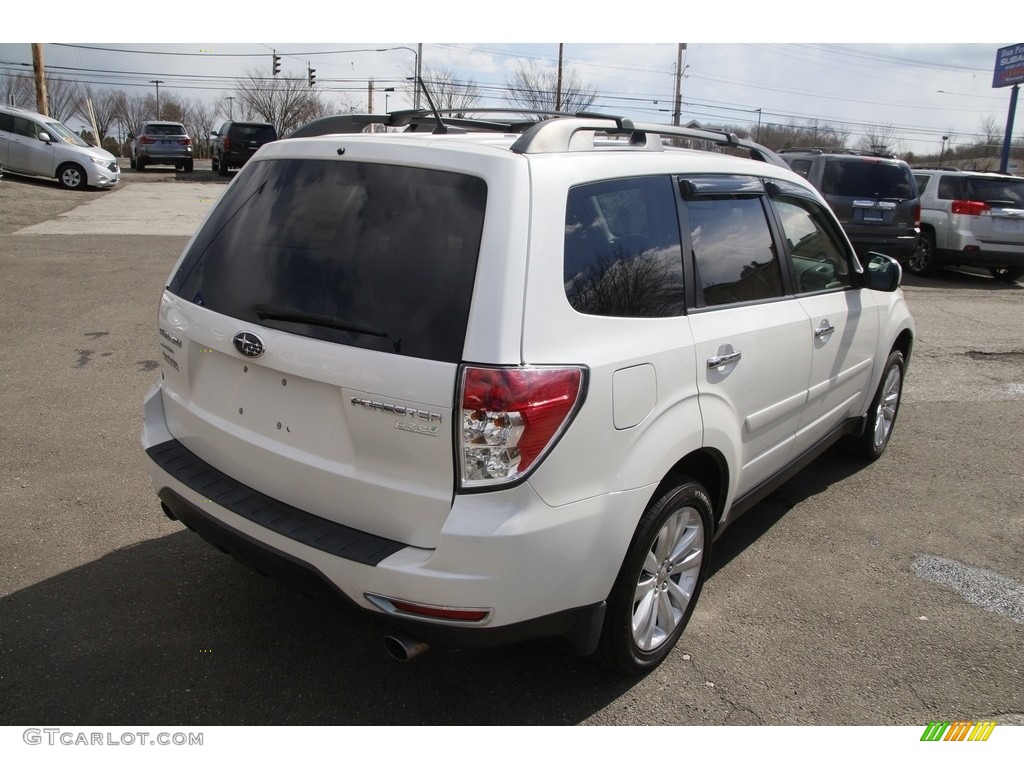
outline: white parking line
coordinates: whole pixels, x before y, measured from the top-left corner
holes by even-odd
[[[225,186],[190,182],[167,183],[155,182],[128,184],[101,195],[51,220],[17,230],[14,235],[152,235],[191,236],[224,190]]]

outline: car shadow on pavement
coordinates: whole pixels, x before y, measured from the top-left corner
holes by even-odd
[[[194,725],[423,725],[576,724],[617,699],[638,680],[617,676],[545,643],[529,643],[491,651],[455,652],[434,649],[407,663],[395,661],[383,650],[384,627],[345,608],[307,599],[240,565],[184,530],[126,547],[0,599],[0,724],[133,725],[167,724]]]
[[[708,578],[713,576],[754,543],[800,503],[827,490],[831,486],[865,470],[864,462],[850,457],[843,453],[841,448],[833,447],[749,510],[726,529],[712,547],[712,558]]]

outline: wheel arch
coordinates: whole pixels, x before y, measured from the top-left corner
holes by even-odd
[[[729,473],[726,459],[719,451],[706,447],[691,452],[679,459],[672,467],[659,484],[651,498],[656,498],[670,486],[677,485],[683,476],[701,484],[706,489],[712,500],[715,530],[711,533],[713,538],[720,526],[725,511],[725,504],[729,482]]]

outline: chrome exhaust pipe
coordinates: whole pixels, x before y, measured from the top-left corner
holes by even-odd
[[[396,632],[385,636],[384,645],[387,652],[395,659],[401,661],[408,661],[429,650],[430,645],[402,632]]]

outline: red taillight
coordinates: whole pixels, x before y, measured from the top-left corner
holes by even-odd
[[[915,227],[919,227],[921,219],[921,205],[915,206],[913,216]]]
[[[230,137],[224,137],[223,144],[223,149],[225,150],[229,150],[231,146],[231,142]]]
[[[972,216],[979,216],[991,212],[991,207],[986,203],[981,201],[961,200],[954,200],[952,203],[952,214],[962,214]]]
[[[578,367],[526,368],[487,368],[467,366],[463,369],[460,448],[462,471],[461,476],[463,488],[488,486],[515,481],[531,469],[569,423],[583,394],[584,370]]]
[[[191,145],[191,140],[189,137],[186,137],[178,139],[178,143],[182,145]]]
[[[156,140],[151,138],[147,136],[142,136],[139,140],[141,144],[147,145],[156,143]]]

